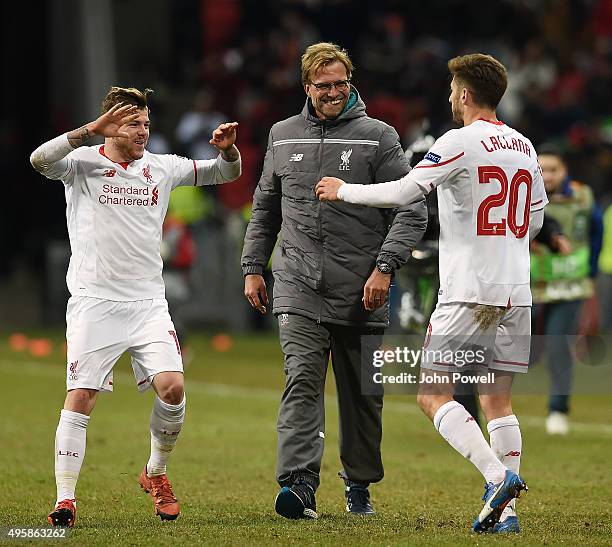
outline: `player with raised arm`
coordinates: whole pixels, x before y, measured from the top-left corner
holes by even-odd
[[[180,347],[165,298],[160,251],[162,228],[171,190],[182,185],[224,184],[238,178],[241,171],[240,154],[235,146],[237,122],[221,124],[213,133],[210,143],[220,150],[219,157],[211,160],[192,160],[172,155],[151,154],[145,149],[149,136],[148,90],[111,87],[102,104],[102,115],[92,122],[43,144],[32,153],[30,160],[35,169],[48,178],[63,181],[67,205],[66,214],[72,254],[67,275],[67,284],[71,295],[67,307],[67,395],[56,432],[55,448],[56,506],[47,518],[53,526],[73,526],[76,515],[75,489],[86,449],[86,429],[99,392],[112,390],[112,369],[123,352],[129,351],[138,388],[142,391],[152,386],[156,393],[150,420],[151,450],[149,459],[140,476],[140,486],[153,497],[155,513],[163,520],[175,520],[180,509],[166,474],[166,463],[177,440],[185,415],[183,368]],[[94,136],[104,137],[104,145],[83,146]]]
[[[475,532],[519,532],[514,500],[527,485],[518,474],[522,444],[520,427],[511,405],[511,387],[514,373],[527,371],[529,352],[531,293],[530,282],[529,242],[541,228],[547,198],[534,147],[529,140],[497,119],[496,108],[507,87],[507,71],[500,62],[488,55],[472,54],[451,59],[448,64],[452,76],[450,102],[454,120],[464,127],[449,131],[436,141],[425,157],[409,174],[398,180],[379,184],[345,184],[341,179],[325,177],[317,185],[316,192],[321,200],[341,200],[351,203],[381,207],[395,207],[407,204],[437,188],[441,232],[439,253],[440,287],[438,304],[431,317],[425,342],[417,402],[444,438],[479,469],[485,478],[484,507],[472,525]],[[488,422],[490,446],[467,410],[452,398],[458,362],[440,359],[440,355],[455,355],[468,349],[481,351],[482,360],[473,364],[493,373],[494,380],[491,384],[479,383],[480,403]]]

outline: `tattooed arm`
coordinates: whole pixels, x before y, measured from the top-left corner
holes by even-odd
[[[86,125],[78,129],[72,131],[66,134],[67,139],[73,149],[75,149],[87,143],[93,135],[92,134],[92,130]]]
[[[127,105],[117,104],[94,121],[87,124],[77,129],[55,138],[41,145],[31,154],[30,159],[32,166],[39,172],[49,178],[60,179],[68,172],[69,166],[65,158],[71,151],[87,143],[91,137],[98,135],[104,137],[128,137],[127,133],[120,131],[121,127],[138,117],[138,108],[133,105]]]
[[[228,162],[234,162],[238,160],[240,156],[238,149],[235,145],[232,145],[229,149],[222,151],[221,150],[221,155],[224,160]]]

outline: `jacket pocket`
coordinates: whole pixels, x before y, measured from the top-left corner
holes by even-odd
[[[282,240],[280,247],[280,252],[276,262],[273,266],[273,270],[278,271],[282,271],[291,276],[300,279],[305,282],[310,286],[314,288],[320,271],[319,253],[311,252],[296,247]]]
[[[283,196],[295,200],[299,200],[312,201],[316,200],[315,187],[319,179],[316,173],[295,170],[292,165],[281,177],[281,188]]]

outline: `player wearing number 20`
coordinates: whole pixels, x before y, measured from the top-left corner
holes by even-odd
[[[479,384],[480,403],[488,421],[489,444],[467,410],[452,398],[452,381],[445,383],[457,369],[453,361],[423,358],[418,403],[443,437],[480,470],[486,480],[485,505],[472,526],[475,532],[519,532],[514,498],[527,487],[518,474],[522,444],[518,420],[512,411],[510,391],[514,372],[527,372],[531,308],[529,242],[541,228],[544,207],[548,201],[534,148],[529,140],[497,119],[495,110],[507,87],[506,68],[489,55],[473,54],[451,59],[448,64],[452,76],[450,101],[454,120],[464,127],[449,131],[436,141],[426,156],[409,174],[398,180],[375,185],[345,184],[340,179],[324,178],[317,184],[317,195],[324,200],[339,199],[351,203],[381,207],[395,207],[408,204],[437,188],[441,229],[439,251],[440,287],[438,305],[431,317],[425,344],[429,350],[451,350],[484,348],[485,359],[477,364],[493,374],[493,385]]]

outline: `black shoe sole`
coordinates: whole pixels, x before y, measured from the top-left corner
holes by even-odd
[[[180,514],[173,515],[167,514],[160,512],[157,513],[161,520],[172,521],[177,519],[179,515]]]
[[[74,522],[74,515],[70,510],[62,508],[49,514],[48,519],[49,523],[56,527],[71,527]]]
[[[294,520],[299,519],[315,519],[319,517],[314,510],[306,508],[300,498],[292,491],[288,488],[283,488],[276,497],[275,504],[275,511],[280,515],[286,518]]]

